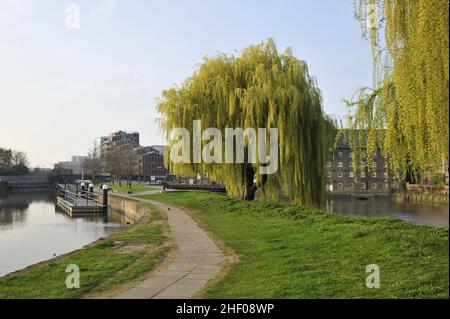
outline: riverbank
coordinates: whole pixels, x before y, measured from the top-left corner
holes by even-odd
[[[46,176],[36,175],[19,175],[17,176],[0,176],[0,195],[3,191],[3,193],[10,192],[17,193],[26,192],[49,191],[51,187],[49,180]]]
[[[449,205],[449,194],[435,192],[435,193],[418,192],[410,191],[404,191],[395,193],[394,197],[397,202],[404,203],[410,203],[428,205]]]
[[[278,203],[244,202],[230,200],[223,196],[199,192],[170,192],[158,195],[145,196],[145,198],[173,204],[190,210],[194,218],[221,242],[239,255],[239,262],[229,266],[226,272],[208,285],[200,296],[204,298],[448,298],[449,259],[448,229],[417,226],[402,221],[385,218],[359,218],[338,216],[299,206]],[[380,289],[369,289],[365,286],[366,266],[376,264],[380,269]]]
[[[117,184],[113,186],[110,186],[112,191],[121,194],[132,194],[144,192],[157,190],[161,188],[151,186],[147,186],[139,184],[132,184],[130,188],[128,185],[124,184],[120,186]]]
[[[136,203],[128,201],[127,205],[138,205],[145,211],[136,223],[120,232],[99,240],[79,250],[51,260],[46,261],[0,278],[0,298],[37,298],[41,299],[52,298],[87,298],[108,297],[114,295],[119,291],[125,290],[143,275],[158,266],[172,251],[173,246],[165,213],[150,205]],[[66,267],[73,264],[80,267],[80,289],[67,289],[65,282],[68,275]]]

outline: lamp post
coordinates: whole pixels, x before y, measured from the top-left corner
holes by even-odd
[[[86,189],[84,188],[86,188],[86,184],[83,182],[80,184],[81,188],[81,198],[84,198],[85,193],[84,195]]]
[[[103,194],[103,212],[105,213],[107,212],[108,204],[108,192],[109,188],[108,185],[104,185],[102,186]]]

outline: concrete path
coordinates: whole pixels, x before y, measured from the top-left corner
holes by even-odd
[[[156,201],[134,198],[140,201],[149,203],[167,212],[168,220],[177,248],[177,254],[172,264],[147,278],[134,287],[116,296],[115,299],[186,299],[191,298],[211,279],[215,277],[225,263],[231,259],[227,257],[185,211]]]
[[[157,189],[147,191],[139,192],[128,195],[128,196],[133,197],[137,197],[141,196],[152,195],[160,193],[163,189],[162,187]]]

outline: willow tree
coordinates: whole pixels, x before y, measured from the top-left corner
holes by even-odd
[[[205,58],[192,75],[183,83],[164,92],[158,104],[158,110],[162,115],[161,124],[170,143],[170,130],[179,127],[185,128],[192,134],[194,120],[200,120],[203,127],[217,127],[222,133],[227,128],[278,128],[279,168],[277,174],[265,175],[260,174],[261,163],[251,163],[248,159],[249,138],[244,140],[245,154],[245,163],[223,164],[181,164],[167,163],[173,173],[180,175],[192,175],[198,173],[206,173],[215,180],[224,183],[230,196],[250,200],[254,200],[255,192],[258,188],[266,198],[277,199],[281,191],[299,203],[316,207],[323,203],[325,179],[325,163],[329,146],[333,141],[334,125],[323,112],[321,93],[317,87],[315,79],[308,74],[307,64],[295,57],[289,48],[283,53],[279,53],[273,40],[268,41],[244,49],[239,56],[222,54]]]
[[[348,103],[350,107],[349,128],[360,133],[354,135],[364,135],[368,142],[368,149],[366,153],[366,162],[371,162],[369,157],[374,153],[377,146],[381,146],[390,160],[391,167],[402,177],[410,164],[412,170],[430,174],[442,173],[444,164],[448,166],[449,142],[449,0],[355,0],[355,17],[360,21],[364,37],[370,40],[372,49],[374,72],[373,87],[359,90],[356,97]],[[358,136],[353,139],[356,146],[356,139],[362,136]]]

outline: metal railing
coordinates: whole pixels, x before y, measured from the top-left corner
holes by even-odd
[[[69,184],[56,184],[56,192],[57,196],[63,199],[67,202],[75,206],[98,207],[103,207],[100,201],[99,194],[92,192],[84,190],[78,189],[75,185]]]
[[[167,189],[180,190],[198,190],[211,192],[220,193],[226,193],[226,189],[225,186],[218,184],[187,184],[168,182],[163,183],[163,184]]]

